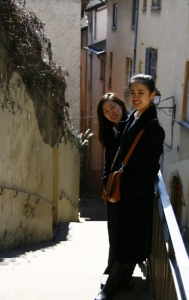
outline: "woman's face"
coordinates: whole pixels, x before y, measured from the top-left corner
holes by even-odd
[[[111,100],[106,100],[108,101],[105,101],[102,107],[103,113],[106,118],[110,121],[116,124],[122,119],[123,114],[122,107],[117,103]]]
[[[130,101],[133,106],[138,112],[138,116],[139,116],[147,109],[148,109],[151,104],[151,102],[155,95],[155,91],[151,93],[147,87],[144,84],[140,83],[132,83],[130,87]]]

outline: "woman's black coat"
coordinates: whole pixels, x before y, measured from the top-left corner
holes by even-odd
[[[127,121],[125,131],[121,143],[121,149],[119,158],[113,167],[115,171],[120,165],[132,144],[137,134],[142,128],[146,129],[133,152],[126,167],[124,169],[121,179],[121,198],[119,202],[115,203],[108,202],[108,227],[110,247],[115,252],[115,260],[121,262],[134,263],[141,262],[149,256],[151,245],[152,221],[154,186],[154,180],[159,170],[159,160],[160,156],[163,152],[163,144],[165,135],[163,129],[157,120],[153,121],[147,128],[147,126],[152,119],[157,118],[156,107],[152,104],[140,117],[133,125],[134,118],[134,111],[129,117]],[[110,166],[116,151],[119,144],[118,140],[114,141],[113,135],[108,135],[106,145],[106,163],[103,176],[103,182],[106,183],[108,175],[110,171]],[[123,124],[121,126],[123,132]]]

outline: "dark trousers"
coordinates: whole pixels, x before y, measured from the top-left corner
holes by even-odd
[[[110,246],[109,249],[108,264],[103,274],[107,274],[109,275],[113,265],[115,261],[115,256],[114,252],[111,248]],[[128,263],[126,264],[127,266],[127,271],[125,275],[127,277],[132,277],[132,275],[136,265],[136,263]]]

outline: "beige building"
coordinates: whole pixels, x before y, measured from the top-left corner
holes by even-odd
[[[33,10],[39,19],[45,22],[45,30],[46,34],[50,39],[53,53],[53,57],[57,63],[57,65],[61,65],[64,72],[67,87],[65,91],[65,100],[69,103],[70,107],[69,111],[70,115],[73,120],[74,128],[80,131],[79,125],[80,109],[80,38],[81,4],[87,1],[81,0],[65,0],[61,1],[57,0],[26,0],[26,6]]]
[[[81,98],[81,128],[86,129],[90,128],[94,135],[90,140],[89,146],[87,146],[83,154],[82,165],[83,163],[81,182],[81,188],[88,189],[99,195],[102,185],[101,181],[103,165],[103,150],[98,141],[97,134],[97,117],[96,112],[97,104],[100,98],[105,92],[105,76],[106,54],[107,19],[107,6],[104,1],[94,0],[88,3],[85,11],[88,22],[86,26],[82,26],[81,31]]]
[[[110,91],[114,92],[125,101],[127,108],[130,109],[130,105],[126,96],[128,80],[131,76],[133,72],[134,60],[134,50],[135,28],[135,11],[135,7],[132,0],[126,1],[119,0],[117,1],[110,0],[108,3],[108,13],[107,32],[106,65],[106,92]]]
[[[164,160],[163,177],[178,221],[180,225],[189,227],[189,132],[189,102],[188,98],[189,62],[189,38],[188,34],[189,28],[188,1],[175,1],[168,0],[164,1],[140,1],[138,19],[137,47],[136,72],[143,72],[152,74],[156,79],[156,85],[161,94],[161,101],[157,107],[160,120],[165,128],[166,135],[164,150]]]
[[[100,69],[98,60],[92,67],[87,69],[89,78],[89,70],[92,70],[92,83],[88,78],[85,84],[87,99],[96,105],[95,101],[98,97],[98,93],[111,91],[117,93],[120,97],[124,99],[128,109],[131,110],[127,93],[127,86],[128,80],[133,73],[141,73],[151,74],[156,80],[156,85],[161,94],[161,101],[158,105],[158,115],[166,133],[164,152],[161,163],[164,180],[178,221],[181,226],[181,231],[185,226],[189,227],[189,142],[189,109],[188,90],[189,70],[188,15],[188,1],[183,1],[182,3],[178,0],[173,4],[171,0],[163,1],[156,0],[144,1],[133,0],[127,1],[116,0],[118,1],[109,0],[107,4],[107,25],[105,67],[105,77],[102,86],[98,81]],[[100,41],[94,38],[94,34],[90,36],[91,27],[93,23],[89,23],[89,31],[87,44],[93,48],[95,43]],[[98,173],[100,174],[100,170],[99,161],[103,160],[103,155],[97,151],[95,146],[95,168],[99,169]],[[94,5],[93,14],[88,15],[90,20],[94,14],[93,21],[97,12]],[[90,1],[88,5],[96,4],[103,1]],[[82,115],[93,115],[92,110]],[[88,166],[88,175],[94,171]],[[104,30],[105,24],[104,20],[100,30]],[[89,101],[86,108],[95,107],[89,105]],[[89,54],[94,58],[91,50]],[[87,56],[88,62],[88,67],[90,59]],[[95,88],[91,90],[94,83]]]

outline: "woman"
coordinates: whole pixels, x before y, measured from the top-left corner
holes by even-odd
[[[137,135],[141,129],[145,130],[130,158],[128,164],[124,167],[120,185],[121,191],[121,198],[119,202],[115,203],[108,202],[108,228],[110,248],[108,266],[104,273],[110,274],[106,284],[98,295],[94,300],[109,300],[121,286],[130,287],[133,285],[132,276],[136,263],[140,263],[149,257],[150,252],[152,228],[152,216],[154,189],[154,180],[159,170],[159,160],[160,156],[163,152],[163,144],[165,136],[163,129],[157,120],[152,120],[157,118],[157,112],[155,106],[152,101],[155,96],[155,83],[153,78],[149,75],[140,74],[132,77],[129,83],[130,101],[135,110],[131,114],[126,121],[124,131],[121,140],[121,147],[119,155],[113,167],[113,171],[119,168]],[[115,151],[115,146],[111,136],[111,127],[107,129],[107,133],[103,132],[103,137],[101,132],[102,124],[101,114],[111,122],[119,126],[122,117],[118,118],[110,118],[111,108],[109,100],[102,97],[98,105],[97,111],[99,124],[99,139],[106,148],[106,162],[103,176],[104,184],[106,182]]]

